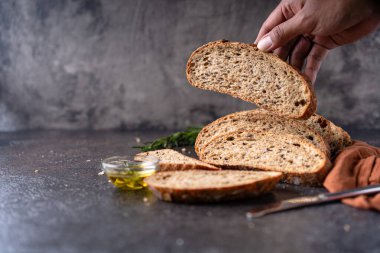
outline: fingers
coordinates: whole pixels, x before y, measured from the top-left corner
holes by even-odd
[[[313,84],[315,82],[317,74],[320,68],[323,61],[326,57],[328,53],[327,49],[317,44],[314,44],[307,58],[306,66],[305,67],[304,74],[308,77],[309,77]]]
[[[263,36],[270,32],[274,27],[281,23],[285,21],[286,19],[282,12],[281,7],[281,2],[271,13],[263,24],[254,43],[257,44],[259,40],[261,40]]]
[[[283,46],[280,47],[275,50],[274,51],[273,53],[277,55],[282,59],[285,61],[287,60],[292,50],[292,49],[297,42],[298,40],[298,38],[297,38],[287,43]]]
[[[271,51],[285,44],[291,40],[302,34],[306,31],[306,27],[304,22],[302,22],[301,15],[298,14],[290,19],[276,26],[266,35],[261,38],[257,45],[260,50],[267,51]]]
[[[289,63],[299,70],[301,71],[305,61],[310,52],[312,48],[312,41],[302,36],[301,36],[293,48],[289,58]]]

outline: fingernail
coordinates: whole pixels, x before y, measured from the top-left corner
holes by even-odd
[[[257,46],[260,50],[267,51],[272,45],[272,41],[270,37],[271,36],[267,36],[263,38],[258,42]]]

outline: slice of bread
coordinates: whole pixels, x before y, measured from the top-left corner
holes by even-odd
[[[299,120],[291,119],[286,118],[271,114],[270,112],[260,109],[243,111],[230,114],[214,121],[203,128],[198,135],[195,144],[195,150],[199,157],[205,145],[209,141],[216,136],[240,130],[252,130],[258,133],[263,133],[265,132],[283,134],[291,134],[303,137],[305,140],[310,142],[323,152],[329,156],[329,146],[319,134],[312,130]]]
[[[163,149],[159,150],[151,151],[140,153],[135,155],[134,160],[141,160],[142,157],[151,156],[157,157],[159,160],[159,171],[185,170],[192,170],[196,169],[205,170],[220,170],[220,168],[214,166],[198,160],[184,155],[174,150],[170,149]]]
[[[276,171],[284,173],[282,181],[286,183],[308,185],[320,185],[331,167],[331,163],[325,153],[324,153],[302,137],[288,134],[258,133],[252,130],[248,131],[237,131],[216,136],[204,146],[200,159],[213,165],[228,169],[253,169],[271,171]]]
[[[305,124],[312,129],[321,135],[329,145],[331,151],[332,157],[336,156],[338,153],[346,147],[352,144],[352,141],[350,135],[340,127],[337,126],[333,123],[322,116],[317,114],[313,114],[308,120],[304,121]]]
[[[204,202],[215,202],[240,199],[257,196],[271,191],[281,178],[281,173],[275,172],[241,171],[233,170],[213,171],[199,170],[195,171],[190,170],[186,171],[177,171],[159,172],[145,179],[148,186],[157,197],[162,200],[167,201],[191,203]]]
[[[313,89],[310,84],[298,71],[275,55],[261,51],[254,45],[235,42],[221,41],[211,42],[199,48],[192,53],[188,61],[186,70],[187,78],[191,85],[202,89],[214,91],[227,94],[256,104],[276,114],[292,118],[300,118],[305,119],[311,116],[316,110],[316,100]]]

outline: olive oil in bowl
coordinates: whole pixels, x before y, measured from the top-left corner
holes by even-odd
[[[155,157],[144,157],[141,161],[137,161],[133,160],[133,157],[125,156],[115,156],[103,160],[102,163],[103,170],[111,182],[117,187],[121,189],[128,190],[136,190],[141,189],[147,186],[143,179],[153,174],[158,168],[158,164],[159,160]]]

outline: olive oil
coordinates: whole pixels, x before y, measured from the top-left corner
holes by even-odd
[[[156,160],[155,162],[149,161],[136,161],[124,159],[120,157],[113,157],[110,161],[106,161],[103,166],[105,173],[111,182],[117,187],[124,190],[136,190],[141,189],[147,186],[147,185],[144,181],[145,178],[153,174],[156,170],[158,165]]]
[[[147,186],[145,182],[144,181],[145,178],[151,175],[155,172],[155,168],[150,170],[136,171],[129,171],[120,173],[113,175],[107,174],[109,175],[107,175],[112,183],[117,187],[121,189],[123,189],[136,190],[141,189]]]

